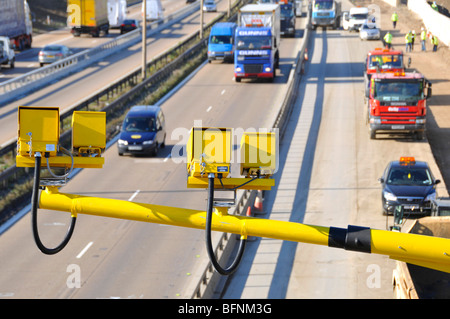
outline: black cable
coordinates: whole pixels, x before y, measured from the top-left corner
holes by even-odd
[[[44,246],[40,239],[38,230],[37,221],[38,198],[39,196],[40,171],[41,167],[41,158],[40,154],[35,154],[35,168],[33,186],[31,204],[32,230],[34,239],[36,244],[41,251],[45,254],[52,255],[57,253],[65,247],[69,241],[73,233],[76,221],[76,217],[71,217],[71,223],[64,239],[57,247],[53,248],[48,248]]]
[[[241,261],[245,248],[246,240],[241,238],[239,247],[236,258],[233,262],[229,267],[225,269],[220,266],[216,258],[212,245],[211,232],[211,228],[213,211],[214,189],[214,175],[210,174],[213,176],[208,176],[208,193],[207,210],[207,214],[205,230],[206,246],[209,257],[212,264],[217,271],[222,275],[230,275],[235,272]]]

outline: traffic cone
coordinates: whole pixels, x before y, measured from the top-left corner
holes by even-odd
[[[263,208],[262,191],[260,190],[258,190],[255,198],[254,205],[255,210],[259,213],[263,213]]]
[[[304,55],[304,60],[307,61],[308,61],[309,57],[308,56],[308,50],[309,49],[305,48]]]
[[[248,217],[252,217],[252,209],[250,204],[247,208],[246,216]]]

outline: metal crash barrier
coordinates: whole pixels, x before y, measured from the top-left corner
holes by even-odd
[[[58,189],[67,179],[67,172],[76,167],[101,168],[105,160],[101,157],[104,147],[104,114],[100,112],[82,112],[73,116],[72,150],[63,149],[58,145],[59,131],[59,112],[57,108],[34,107],[19,107],[19,126],[17,166],[35,167],[32,201],[32,229],[36,244],[44,254],[54,254],[62,250],[71,238],[77,216],[84,214],[193,228],[204,229],[208,253],[214,267],[221,275],[229,275],[236,270],[244,253],[247,236],[262,237],[314,244],[367,253],[386,255],[393,259],[450,273],[450,239],[354,226],[346,228],[327,227],[228,214],[228,209],[234,205],[234,197],[219,198],[216,194],[224,191],[233,193],[238,189],[270,189],[276,182],[271,178],[276,169],[277,137],[275,133],[243,133],[240,148],[241,161],[240,168],[241,177],[231,177],[232,129],[195,127],[191,130],[187,148],[187,188],[205,188],[208,192],[208,203],[206,211],[131,202],[127,201],[60,193]],[[56,248],[46,248],[40,241],[36,221],[37,208],[68,212],[72,215],[72,222],[63,241]],[[240,247],[236,258],[229,267],[221,267],[215,258],[210,242],[211,230],[241,235]],[[40,179],[41,166],[51,171],[55,168],[65,170],[64,174],[51,173],[52,179]]]

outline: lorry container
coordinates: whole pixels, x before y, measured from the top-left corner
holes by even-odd
[[[399,261],[396,261],[396,267],[393,271],[392,284],[393,282],[394,297],[400,299],[450,299],[450,273],[444,272]],[[426,217],[415,220],[406,232],[412,233],[439,237],[446,238],[450,238],[450,216],[441,216],[439,217]]]
[[[236,30],[235,72],[235,79],[237,83],[243,78],[264,78],[273,81],[276,75],[276,69],[279,63],[280,29],[280,6],[277,4],[250,4],[242,7],[238,13],[238,26]]]
[[[303,9],[302,11],[303,4],[303,0],[295,0],[295,13],[297,17],[302,17],[303,11],[302,13]]]
[[[235,35],[237,24],[233,22],[221,22],[214,24],[211,30],[208,41],[208,61],[210,62],[214,60],[220,60],[225,62],[234,61],[234,55]]]
[[[32,25],[29,6],[27,2],[22,0],[1,0],[0,19],[0,36],[9,38],[11,44],[14,49],[21,50],[32,47]]]
[[[75,36],[79,36],[84,33],[89,34],[95,37],[99,36],[101,31],[108,35],[109,30],[108,7],[107,8],[108,0],[67,0],[68,8],[67,7],[68,16],[67,23],[71,30],[72,34]]]
[[[311,25],[314,30],[317,26],[328,27],[332,27],[333,29],[337,29],[340,23],[341,7],[341,3],[333,0],[315,0],[312,2],[311,19]]]
[[[431,84],[422,74],[413,72],[414,73],[397,72],[399,73],[377,73],[372,75],[370,83],[368,104],[367,121],[369,125],[370,138],[375,139],[377,133],[415,133],[418,140],[423,139],[426,127],[426,101],[431,95]]]
[[[364,73],[365,95],[367,98],[369,95],[369,88],[371,76],[376,73],[391,73],[406,72],[403,51],[399,50],[385,49],[379,48],[375,48],[375,50],[369,51],[366,57],[365,64]]]
[[[160,0],[146,0],[146,19],[152,21],[150,20],[154,20],[163,19],[164,17],[163,11],[164,11]],[[143,4],[142,6],[142,10],[144,10]]]
[[[122,24],[126,18],[127,4],[126,0],[108,0],[108,19],[110,28],[119,28]]]

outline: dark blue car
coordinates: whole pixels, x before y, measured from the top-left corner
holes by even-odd
[[[127,114],[122,126],[118,142],[118,154],[123,155],[124,153],[157,155],[158,147],[165,147],[165,139],[166,135],[165,126],[165,121],[163,113],[159,106],[147,105],[142,105],[138,106],[133,106]]]
[[[382,205],[384,214],[393,214],[395,206],[403,206],[404,212],[408,214],[425,214],[429,215],[431,211],[431,201],[436,198],[436,185],[441,181],[435,179],[427,163],[422,161],[417,161],[412,157],[401,157],[399,161],[393,161],[388,164],[382,176],[379,180],[382,186]]]

